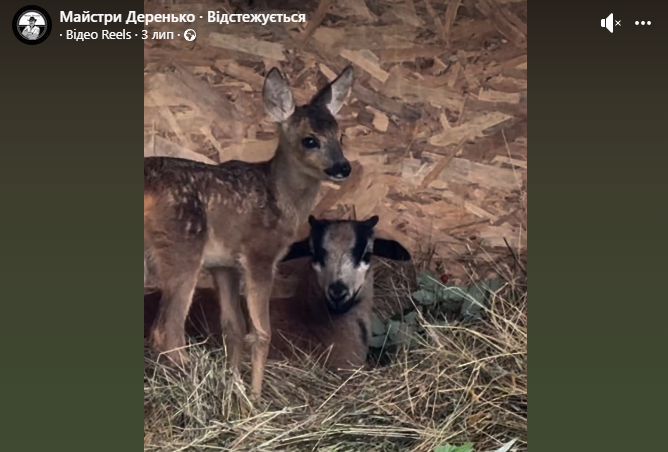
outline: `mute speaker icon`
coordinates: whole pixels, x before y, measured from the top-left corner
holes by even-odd
[[[612,33],[613,31],[613,14],[611,13],[607,18],[603,19],[601,19],[601,27],[606,28]]]

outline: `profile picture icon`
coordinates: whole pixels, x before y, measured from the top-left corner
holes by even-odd
[[[49,36],[51,29],[51,21],[47,12],[42,8],[35,6],[23,7],[15,16],[14,21],[14,32],[18,39],[27,44],[37,44],[42,42]]]

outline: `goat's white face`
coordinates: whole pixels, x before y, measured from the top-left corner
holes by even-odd
[[[311,256],[311,262],[317,276],[317,281],[323,293],[329,312],[334,315],[343,315],[360,302],[359,297],[366,284],[372,284],[370,269],[373,255],[395,260],[406,261],[412,259],[407,250],[396,241],[374,238],[374,229],[380,220],[377,216],[365,221],[338,221],[318,220],[310,217],[311,232],[309,240],[295,243],[285,260],[307,256]]]
[[[325,296],[329,311],[333,314],[341,314],[346,312],[354,306],[369,274],[373,249],[373,228],[350,222],[343,223],[331,223],[318,234],[312,235],[312,244],[313,256],[312,263],[317,275],[319,285]]]

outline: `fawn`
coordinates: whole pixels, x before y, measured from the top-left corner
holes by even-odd
[[[247,310],[253,332],[247,337],[252,346],[252,399],[258,399],[261,393],[265,366],[272,334],[269,303],[277,264],[284,256],[311,212],[322,183],[326,180],[341,182],[350,176],[352,169],[342,150],[341,134],[335,117],[350,94],[354,80],[353,68],[349,66],[333,81],[317,93],[305,106],[295,106],[292,92],[286,80],[276,67],[268,73],[263,86],[263,99],[266,110],[278,124],[279,142],[275,155],[263,163],[232,161],[211,165],[173,158],[153,157],[144,158],[144,245],[145,267],[155,273],[162,295],[158,316],[150,338],[152,347],[182,367],[187,361],[185,346],[185,323],[192,301],[200,270],[205,267],[212,274],[219,299],[229,367],[237,379],[247,330],[240,299],[240,277],[245,276]]]
[[[310,219],[311,231],[309,238],[293,244],[280,269],[296,281],[296,290],[290,297],[271,299],[271,327],[273,332],[269,357],[273,359],[293,359],[296,352],[324,358],[327,366],[336,370],[358,369],[364,365],[368,355],[374,294],[374,278],[371,262],[372,256],[399,261],[411,261],[411,254],[398,242],[377,237],[374,229],[378,222],[378,216],[365,221],[334,221]],[[189,320],[189,334],[205,339],[211,336],[222,337],[221,325],[215,320],[221,316],[215,291],[198,288]],[[159,293],[145,295],[145,337],[154,319],[156,307],[159,301]]]

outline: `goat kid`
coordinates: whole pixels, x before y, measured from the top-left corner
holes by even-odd
[[[288,250],[299,228],[310,215],[323,180],[344,181],[351,175],[351,165],[342,152],[341,137],[335,115],[339,112],[350,93],[354,79],[352,67],[348,67],[332,82],[315,95],[307,105],[296,107],[290,87],[278,69],[272,69],[265,79],[263,94],[265,108],[278,124],[279,144],[273,159],[260,163],[233,161],[213,165],[173,158],[151,157],[144,159],[144,233],[145,285],[147,268],[155,275],[162,293],[159,311],[151,337],[152,348],[180,366],[186,365],[185,342],[185,325],[200,270],[205,267],[211,272],[217,289],[230,369],[238,378],[247,328],[240,300],[240,271],[245,276],[247,310],[253,332],[247,337],[252,344],[252,398],[257,399],[261,393],[265,365],[272,336],[269,303],[276,265]]]
[[[310,266],[306,266],[306,274],[299,278],[300,283],[295,298],[299,305],[290,315],[299,319],[298,324],[307,330],[306,335],[314,338],[322,352],[328,352],[328,366],[340,370],[353,370],[363,366],[367,358],[371,336],[371,320],[374,296],[374,277],[371,263],[373,256],[391,260],[407,262],[411,260],[411,254],[397,241],[376,236],[375,229],[379,222],[379,217],[375,216],[365,221],[337,220],[319,220],[311,216],[309,220],[311,230],[308,238],[292,245],[284,261],[310,257]],[[299,335],[288,321],[283,326],[277,322],[276,328],[287,333],[286,338],[299,343]],[[278,308],[284,304],[279,300],[271,301]],[[282,315],[277,318],[283,320],[289,316]]]
[[[365,221],[333,221],[310,219],[311,231],[309,238],[293,244],[280,269],[288,279],[296,281],[295,295],[285,298],[274,298],[271,302],[271,326],[273,330],[269,358],[279,360],[283,359],[296,360],[299,354],[322,357],[327,366],[336,370],[355,370],[365,365],[369,349],[374,280],[371,265],[372,256],[399,261],[410,261],[410,253],[398,242],[376,237],[374,229],[378,222],[378,216]],[[188,324],[188,334],[203,340],[212,337],[222,337],[221,325],[215,320],[220,318],[220,307],[217,302],[215,292],[208,289],[198,289]],[[145,295],[145,338],[153,323],[160,293]]]

